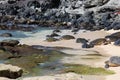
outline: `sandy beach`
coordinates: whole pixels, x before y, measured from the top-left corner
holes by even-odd
[[[101,54],[107,57],[105,57],[105,58],[95,62],[94,60],[94,62],[94,66],[101,67],[105,68],[104,67],[104,62],[110,58],[112,56],[120,56],[120,51],[119,46],[114,46],[113,44],[105,45],[97,46],[93,48],[89,49],[82,49],[81,46],[83,44],[77,43],[76,42],[77,37],[78,38],[84,38],[89,40],[90,41],[94,40],[98,38],[104,38],[104,37],[113,33],[118,32],[118,31],[111,30],[109,31],[103,31],[105,30],[97,31],[86,31],[78,32],[78,34],[74,35],[73,34],[73,33],[68,30],[68,31],[62,34],[66,34],[73,35],[76,39],[71,40],[64,40],[53,42],[47,42],[43,40],[39,40],[39,38],[35,39],[37,38],[34,39],[34,37],[32,40],[28,38],[26,39],[21,40],[21,43],[31,45],[39,45],[53,47],[67,47],[71,48],[76,49],[88,50],[97,51]],[[114,71],[117,74],[107,76],[106,75],[105,80],[119,80],[120,78],[119,74],[120,72],[120,67],[111,67],[113,68],[109,68],[109,69]],[[74,57],[71,61],[71,59],[67,59],[66,61],[68,60],[68,62],[70,62],[78,64],[77,62],[78,60],[81,61],[80,60],[78,56],[76,57]],[[83,63],[85,64],[92,65],[93,63],[93,62],[89,62],[89,60],[87,63]],[[78,54],[79,54],[79,52],[75,53]],[[65,61],[64,59],[63,62],[65,62]],[[72,52],[71,54],[73,54]],[[80,62],[78,62],[80,63],[82,62]]]

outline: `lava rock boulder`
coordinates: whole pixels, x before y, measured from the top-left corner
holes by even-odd
[[[23,70],[20,68],[16,66],[8,65],[4,64],[0,64],[0,77],[5,77],[9,78],[14,79],[21,77],[23,73]]]
[[[19,41],[17,40],[11,40],[7,39],[9,40],[4,40],[0,42],[0,46],[15,46],[19,44]]]

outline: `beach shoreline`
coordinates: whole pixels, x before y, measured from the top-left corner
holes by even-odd
[[[81,32],[76,34],[75,36],[72,32],[69,31],[65,33],[73,36],[76,38],[76,39],[72,40],[64,40],[53,42],[47,42],[43,40],[37,40],[40,38],[36,39],[32,39],[34,40],[32,41],[28,39],[29,40],[25,39],[20,41],[22,41],[21,43],[29,45],[38,45],[50,47],[63,47],[76,49],[89,50],[98,51],[99,53],[100,54],[105,56],[107,58],[105,58],[100,61],[95,63],[95,66],[99,67],[103,67],[103,69],[105,64],[104,62],[110,58],[112,56],[120,56],[119,51],[120,53],[120,50],[118,46],[114,46],[113,44],[104,45],[96,46],[93,48],[87,49],[83,49],[81,46],[83,45],[79,43],[76,43],[76,40],[77,38],[82,38],[89,39],[90,41],[94,40],[98,38],[104,38],[106,36],[119,31],[120,30],[113,31],[115,30],[106,31],[103,30],[99,31],[86,31],[81,33]],[[104,80],[119,80],[120,78],[118,75],[119,75],[120,71],[119,72],[120,68],[120,67],[111,67],[113,68],[108,68],[111,70],[115,72],[115,73],[114,75],[110,75],[105,77],[106,79]]]

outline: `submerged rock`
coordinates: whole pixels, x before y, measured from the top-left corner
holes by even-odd
[[[47,61],[56,59],[61,57],[66,54],[63,53],[55,50],[40,49],[37,49],[27,45],[18,45],[13,47],[9,46],[5,46],[3,47],[5,50],[5,52],[9,52],[10,54],[11,55],[7,57],[6,55],[5,59],[7,59],[7,62],[5,63],[10,64],[21,67],[22,68],[26,71],[30,72],[32,71],[34,67],[38,66],[39,63],[43,63]],[[0,59],[2,56],[4,55],[1,55],[6,53],[2,53],[0,56]],[[4,60],[3,58],[2,60]]]
[[[2,37],[10,37],[14,36],[10,33],[4,33],[0,35]]]
[[[8,65],[4,64],[0,64],[0,77],[5,77],[9,78],[14,79],[18,78],[22,76],[23,70],[20,68],[16,66]]]

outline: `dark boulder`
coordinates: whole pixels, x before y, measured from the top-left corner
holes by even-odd
[[[10,33],[4,33],[0,35],[2,37],[10,37],[14,36]]]
[[[95,46],[91,44],[84,43],[82,46],[82,48],[93,48]]]
[[[118,40],[120,37],[120,32],[115,32],[117,33],[114,33],[105,37],[107,39],[109,39],[109,41],[113,42]]]
[[[105,38],[111,42],[118,41],[116,40],[120,39],[119,37],[113,36],[106,36]]]
[[[68,40],[75,39],[75,37],[70,35],[64,35],[59,39],[64,40]]]
[[[120,39],[119,39],[113,43],[115,44],[113,45],[120,46]]]
[[[115,30],[116,30],[120,29],[120,22],[113,22],[111,25],[111,27]]]
[[[13,4],[17,2],[17,0],[8,0],[8,1],[9,4]]]
[[[90,45],[95,45],[93,46],[98,45],[105,45],[110,44],[110,41],[108,41],[104,38],[101,38],[94,40],[90,42]]]
[[[4,40],[0,42],[0,46],[15,46],[19,44],[19,41],[17,40]]]
[[[11,79],[15,79],[21,77],[23,73],[23,70],[20,68],[16,66],[8,65],[4,64],[0,64],[0,77],[6,77]]]
[[[92,11],[89,11],[85,12],[85,14],[77,20],[79,21],[77,22],[80,29],[92,30],[95,25],[95,22],[93,18],[94,18],[94,12]]]
[[[75,33],[79,31],[81,29],[77,28],[74,28],[74,30],[73,28],[71,32],[74,32]]]
[[[60,33],[62,32],[58,29],[56,29],[52,32],[55,33]]]
[[[116,10],[116,8],[114,7],[107,6],[109,7],[103,7],[99,9],[101,10],[98,10],[98,13],[102,13],[109,12],[115,12]]]
[[[79,25],[81,29],[84,29],[89,30],[93,29],[94,24],[92,24],[89,22],[81,22],[83,23],[79,23],[81,24]]]
[[[92,0],[88,0],[84,2],[84,3],[85,6],[83,7],[88,8],[92,8],[98,6],[102,6],[108,2],[110,1],[108,0],[94,0],[90,1]]]
[[[87,43],[89,41],[84,38],[77,38],[76,43]]]

